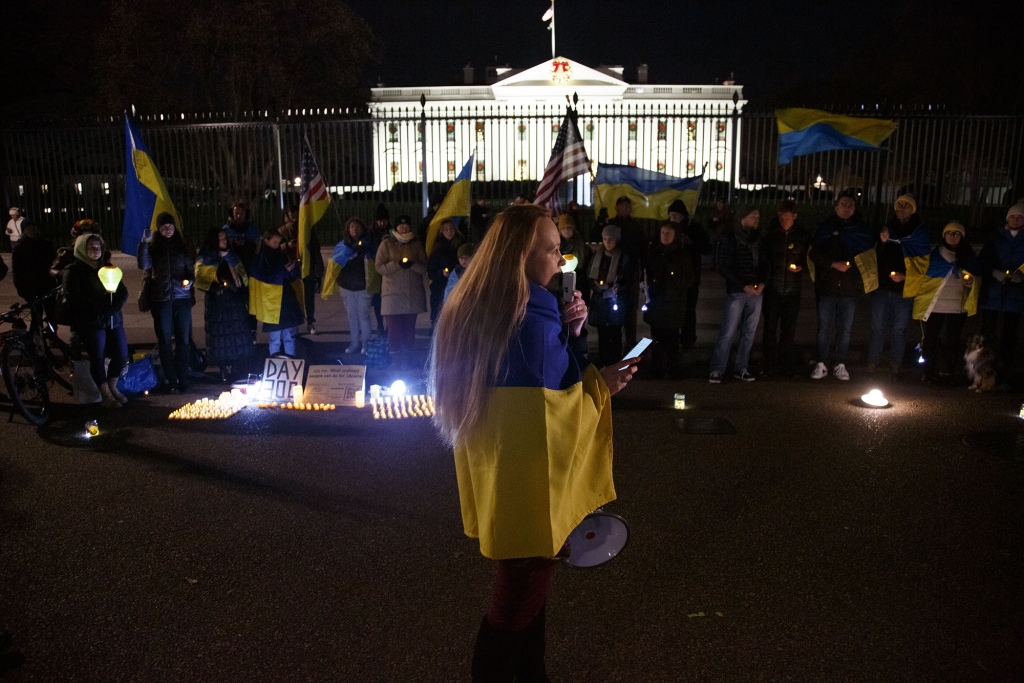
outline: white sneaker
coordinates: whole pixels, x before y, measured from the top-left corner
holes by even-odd
[[[847,381],[851,378],[849,374],[843,363],[838,363],[833,369],[833,373],[836,379],[843,381]]]
[[[346,348],[345,353],[352,354],[360,352],[360,348],[361,348],[359,344],[353,343]]]
[[[318,333],[314,324],[310,323],[308,326],[308,334],[310,335],[314,335],[314,336]]]
[[[818,362],[815,367],[811,374],[811,378],[815,380],[820,380],[828,375],[828,370],[825,364],[821,362]]]

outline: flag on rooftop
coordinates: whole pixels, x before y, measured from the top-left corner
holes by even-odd
[[[121,250],[126,253],[134,253],[146,229],[156,231],[156,217],[166,211],[174,216],[178,230],[182,228],[179,216],[175,208],[164,183],[136,127],[126,112],[125,117],[125,131],[127,172],[125,176],[125,210],[122,233]]]
[[[550,207],[555,215],[561,212],[557,196],[557,190],[569,180],[590,171],[590,163],[576,121],[575,112],[568,108],[561,125],[548,163],[537,190],[534,203]]]
[[[312,228],[325,214],[330,203],[330,194],[323,180],[312,153],[307,136],[303,136],[303,142],[300,167],[300,196],[297,251],[300,259],[303,279],[311,273],[311,260],[308,248]]]
[[[778,164],[789,164],[794,157],[830,150],[874,150],[897,129],[897,125],[894,121],[873,118],[842,116],[819,110],[799,108],[776,109],[776,115],[779,138]]]
[[[631,200],[633,208],[632,217],[664,220],[668,214],[668,207],[676,200],[682,200],[690,216],[693,216],[703,183],[703,176],[680,178],[633,166],[599,163],[594,182],[595,199],[594,204],[595,214],[602,208],[608,208],[610,213],[614,214],[614,207],[619,197],[626,196]]]
[[[449,189],[430,223],[426,238],[425,249],[428,255],[432,252],[434,243],[442,222],[447,218],[457,218],[470,215],[470,185],[474,162],[474,155],[470,155],[468,160],[456,178],[453,185]]]

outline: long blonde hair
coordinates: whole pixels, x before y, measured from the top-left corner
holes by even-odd
[[[509,343],[525,316],[531,289],[525,271],[526,260],[537,240],[539,220],[551,216],[545,207],[529,204],[512,206],[498,214],[470,264],[449,296],[439,316],[432,344],[428,391],[434,397],[436,411],[434,422],[442,437],[450,445],[477,426],[486,412],[489,389],[496,384]]]

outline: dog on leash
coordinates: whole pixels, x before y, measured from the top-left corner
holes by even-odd
[[[970,390],[977,392],[990,391],[995,388],[997,379],[997,358],[995,350],[991,347],[986,337],[979,334],[975,334],[968,337],[964,358],[967,375],[971,381]]]

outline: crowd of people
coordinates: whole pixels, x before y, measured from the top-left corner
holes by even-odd
[[[724,279],[725,295],[707,377],[718,384],[728,375],[747,383],[767,374],[850,380],[849,355],[857,301],[867,296],[870,313],[865,372],[900,379],[906,365],[911,321],[921,321],[924,379],[947,383],[957,374],[965,319],[981,310],[983,333],[991,340],[1005,369],[1014,368],[1021,313],[1024,309],[1024,204],[1015,204],[977,255],[966,242],[964,226],[950,221],[934,246],[912,195],[899,196],[881,227],[867,226],[851,193],[837,195],[832,214],[811,231],[800,224],[797,204],[791,198],[780,203],[767,221],[756,206],[730,207],[718,200],[706,229],[691,219],[685,203],[676,200],[651,235],[632,215],[632,200],[620,196],[610,217],[602,212],[589,242],[577,228],[571,211],[556,217],[560,252],[574,272],[588,310],[587,326],[596,334],[595,362],[604,367],[616,361],[637,342],[637,321],[647,322],[655,341],[646,372],[653,378],[683,377],[682,354],[697,342],[697,306],[706,262]],[[269,337],[268,353],[295,356],[299,330],[315,336],[316,295],[342,294],[351,334],[346,354],[365,354],[374,338],[386,339],[390,356],[398,366],[412,367],[417,316],[430,313],[431,330],[489,228],[490,210],[478,201],[467,226],[450,219],[439,221],[429,254],[426,247],[432,212],[417,227],[407,214],[392,220],[386,205],[378,205],[372,223],[350,217],[326,267],[315,228],[309,238],[310,263],[303,269],[298,254],[298,207],[288,207],[279,228],[263,231],[252,222],[245,202],[234,202],[222,227],[209,229],[197,252],[168,212],[160,215],[137,249],[138,267],[146,272],[138,305],[152,315],[162,373],[159,392],[188,391],[190,360],[195,352],[190,320],[198,289],[205,298],[205,358],[226,381],[251,369],[257,323]],[[12,207],[8,224],[15,287],[25,299],[40,296],[62,281],[110,261],[95,221],[80,220],[72,228],[73,247],[55,250],[34,221]],[[89,320],[62,316],[92,360],[93,374],[108,406],[124,403],[110,375],[125,364],[119,296],[82,287],[65,297],[76,311],[96,310]],[[794,341],[807,277],[813,280],[817,317],[817,340],[809,365]],[[760,366],[751,363],[757,327],[762,326]],[[916,259],[907,255],[910,244],[917,244]],[[102,377],[100,359],[111,359]]]

